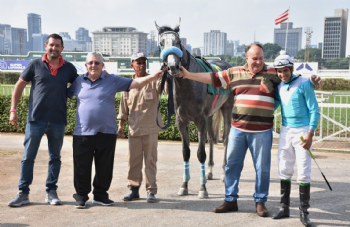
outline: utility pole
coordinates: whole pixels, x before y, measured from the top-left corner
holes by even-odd
[[[305,28],[306,40],[305,53],[304,62],[309,62],[309,52],[311,44],[311,40],[312,34],[313,32],[311,27],[307,27]]]

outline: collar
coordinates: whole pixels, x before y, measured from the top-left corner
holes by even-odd
[[[293,82],[293,81],[297,79],[297,76],[293,74],[292,74],[291,78],[287,81],[282,83],[287,84],[289,84]]]
[[[132,79],[135,79],[135,75],[137,74],[133,74],[132,77]],[[146,72],[146,75],[145,76],[151,75]]]
[[[65,63],[65,62],[62,56],[60,54],[59,59],[59,64],[64,65]],[[47,56],[47,54],[46,52],[42,58],[42,61],[44,61],[48,63],[49,63]]]
[[[247,62],[242,68],[243,70],[247,71],[251,74],[253,74],[249,71],[248,64]],[[263,69],[259,72],[255,74],[254,75],[254,76],[258,74],[263,71],[267,71],[268,69],[267,70],[267,66],[264,62],[263,67]]]
[[[101,78],[102,79],[103,79],[107,76],[105,72],[103,70],[102,73],[100,77],[100,78],[97,79],[97,80]],[[88,72],[84,74],[83,75],[83,79],[86,79],[84,80],[88,79]]]

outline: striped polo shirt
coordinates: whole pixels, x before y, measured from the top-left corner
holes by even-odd
[[[281,81],[276,74],[275,69],[264,64],[262,71],[254,75],[251,74],[246,63],[243,67],[230,68],[224,71],[212,74],[212,85],[216,87],[225,87],[230,86],[235,98],[234,106],[232,112],[232,120],[231,125],[239,130],[247,132],[259,132],[268,130],[273,127],[275,94],[275,89]]]

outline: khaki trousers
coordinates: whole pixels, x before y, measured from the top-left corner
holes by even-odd
[[[157,171],[157,165],[156,167],[157,158],[158,133],[154,133],[149,135],[137,136],[129,136],[128,143],[129,141],[128,166],[129,164],[128,181],[128,188],[141,186],[142,180],[142,174],[143,160],[144,158],[145,168],[146,188],[147,192],[155,194],[157,193],[156,175]]]

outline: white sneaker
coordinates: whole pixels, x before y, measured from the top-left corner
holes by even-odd
[[[30,203],[29,198],[29,194],[26,194],[21,191],[19,191],[11,202],[8,203],[8,206],[13,207],[17,207]]]
[[[58,198],[57,193],[55,190],[51,190],[48,192],[46,192],[46,198],[45,200],[46,202],[51,204],[52,205],[62,205],[62,203],[60,199]]]

